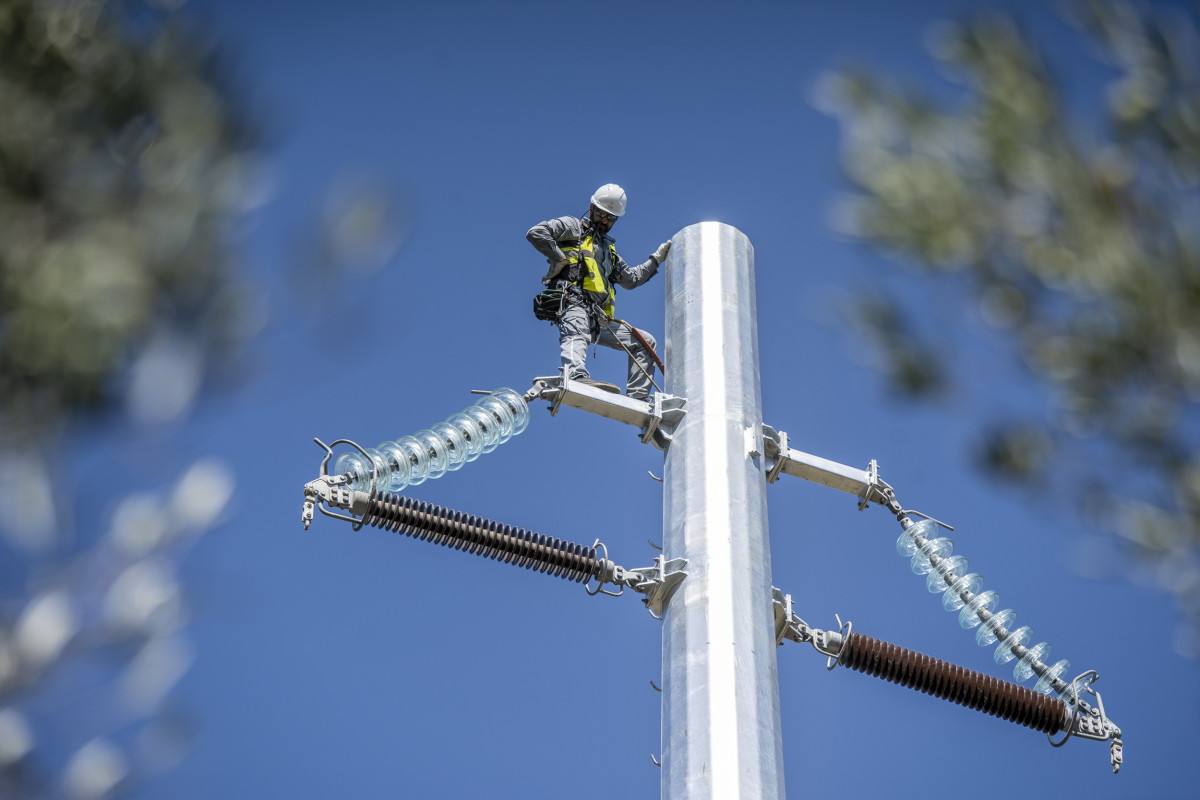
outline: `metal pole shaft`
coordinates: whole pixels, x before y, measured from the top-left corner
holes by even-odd
[[[674,432],[664,466],[664,548],[667,558],[687,558],[686,576],[665,608],[663,634],[662,799],[667,800],[766,800],[784,797],[776,648],[774,640],[765,474],[761,456],[761,395],[757,339],[753,250],[745,234],[722,223],[706,222],[687,227],[674,236],[666,278],[666,392],[687,398],[687,413]]]

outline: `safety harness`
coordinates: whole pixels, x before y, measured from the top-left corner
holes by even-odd
[[[612,317],[615,309],[615,289],[607,274],[605,274],[596,258],[593,233],[588,233],[578,245],[561,247],[561,250],[568,259],[568,263],[564,270],[571,274],[576,271],[581,273],[577,283],[587,299],[601,308],[608,317]],[[609,262],[614,268],[617,263],[617,256],[614,244],[608,243]],[[571,270],[578,265],[580,270]]]

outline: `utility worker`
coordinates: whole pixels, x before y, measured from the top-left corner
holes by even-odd
[[[610,386],[591,379],[586,366],[587,345],[591,342],[632,353],[628,365],[627,396],[643,400],[651,393],[654,365],[651,355],[626,326],[613,320],[615,284],[627,289],[636,288],[651,279],[667,256],[672,241],[666,241],[641,265],[631,268],[616,252],[613,238],[607,234],[626,209],[626,194],[618,184],[605,184],[593,193],[587,217],[563,216],[537,224],[528,231],[527,239],[548,261],[550,268],[541,281],[546,285],[555,284],[564,290],[565,302],[556,323],[559,329],[561,363],[566,378],[593,385]],[[652,350],[657,341],[647,332],[636,329]]]

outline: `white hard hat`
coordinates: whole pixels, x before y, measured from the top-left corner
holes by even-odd
[[[623,216],[626,208],[626,192],[618,185],[610,183],[602,186],[595,191],[591,198],[591,203],[597,207],[617,217]]]

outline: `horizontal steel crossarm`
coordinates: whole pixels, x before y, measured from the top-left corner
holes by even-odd
[[[574,408],[634,426],[642,433],[643,442],[652,442],[662,450],[669,441],[669,430],[677,424],[685,412],[686,400],[661,393],[656,394],[647,401],[634,399],[562,376],[536,377],[532,387],[524,396],[527,403],[539,398],[551,402],[550,411],[554,416],[562,406]]]
[[[860,497],[876,490],[879,486],[878,478],[872,469],[858,469],[788,447],[787,434],[763,424],[764,446],[766,451],[768,480],[773,483],[781,472]],[[878,502],[884,498],[867,496],[868,501]]]

